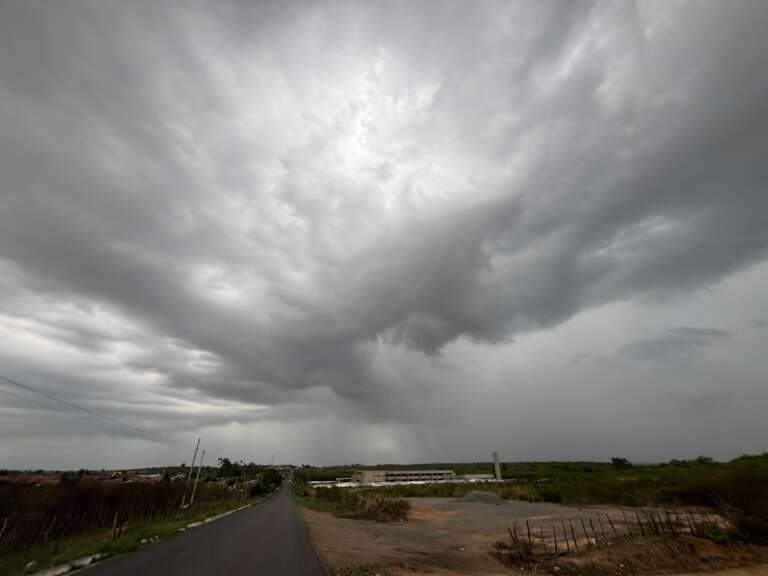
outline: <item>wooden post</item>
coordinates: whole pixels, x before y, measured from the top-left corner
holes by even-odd
[[[518,523],[514,522],[514,535],[512,529],[508,527],[508,531],[510,535],[511,540],[511,544],[510,551],[514,547],[517,552],[518,558],[521,558],[522,556],[519,540],[517,536],[517,524]]]
[[[604,527],[600,518],[600,517],[599,513],[596,517],[601,531],[601,534],[604,540],[608,539],[607,538],[606,531],[605,533]]]
[[[567,552],[570,553],[570,546],[567,532],[564,520],[561,519],[561,523],[563,531],[566,547]]]
[[[661,529],[662,533],[667,532],[668,528],[668,526],[664,523],[664,519],[660,511],[657,511],[657,519],[661,527]]]
[[[613,534],[616,535],[617,533],[617,531],[612,521],[612,520],[608,514],[605,514],[608,521],[611,527]]]
[[[660,530],[658,529],[656,524],[653,510],[652,509],[649,513],[650,520],[652,525],[652,531],[655,533],[660,533]]]
[[[555,554],[559,554],[558,544],[556,530],[554,522],[552,525],[553,540],[554,539]]]
[[[569,525],[571,534],[574,544],[575,550],[578,551],[578,545],[573,526],[571,520],[569,520]]]
[[[589,524],[592,530],[593,535],[595,540],[595,545],[598,546],[598,542],[599,542],[597,533],[596,533],[594,525],[591,518],[588,518]]]
[[[637,521],[640,533],[643,537],[645,534],[645,532],[643,528],[642,523],[639,516],[639,514],[635,509],[635,514]]]
[[[582,526],[583,532],[587,541],[587,545],[590,545],[591,543],[584,521],[582,518],[579,518],[580,522]]]
[[[528,520],[526,520],[526,524],[527,534],[528,543],[529,551],[533,551],[532,544],[530,526]]]
[[[112,540],[115,540],[117,536],[117,528],[118,516],[118,512],[116,511],[113,518],[112,529]]]
[[[205,454],[205,450],[203,450],[201,456],[200,463],[197,472],[190,501],[190,507],[194,502],[196,491],[196,487],[197,487],[202,467]]]
[[[622,509],[622,515],[625,523],[625,527],[630,538],[634,535],[633,534],[629,520],[624,509]]]
[[[196,458],[198,451],[200,443],[200,438],[198,438],[195,450],[193,456],[193,460],[190,466],[184,488],[184,490],[180,507],[184,509],[186,499],[186,495],[191,477],[195,464]]]
[[[673,533],[676,532],[674,524],[673,524],[671,516],[669,511],[665,509],[665,512],[667,519],[668,524],[670,528],[670,529]]]

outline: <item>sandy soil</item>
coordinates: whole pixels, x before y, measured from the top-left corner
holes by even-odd
[[[556,528],[560,547],[564,550],[563,525],[569,537],[571,525],[580,547],[592,536],[589,519],[599,534],[597,516],[601,518],[603,531],[637,529],[636,519],[624,515],[621,509],[608,507],[572,507],[543,503],[516,502],[490,498],[475,501],[449,498],[412,498],[408,522],[382,523],[345,519],[301,508],[318,550],[334,574],[339,574],[347,567],[370,563],[386,566],[393,576],[424,574],[443,576],[473,575],[478,576],[508,576],[512,571],[490,555],[495,542],[509,539],[508,529],[516,523],[522,535],[527,520],[531,527],[534,546],[553,548],[552,526]],[[717,576],[768,576],[766,565],[746,570],[727,571]]]
[[[611,515],[618,530],[623,522],[620,510],[611,508],[577,508],[541,503],[494,501],[466,501],[449,498],[412,498],[408,522],[386,524],[344,519],[306,509],[302,510],[319,551],[333,571],[337,573],[346,567],[372,562],[394,567],[393,573],[454,575],[465,574],[484,576],[508,574],[508,570],[489,554],[494,542],[508,537],[508,529],[515,521],[523,525],[527,519],[533,528],[533,539],[550,540],[552,535],[544,525],[550,526],[557,521],[559,531],[561,521],[580,520],[574,524],[578,540],[584,541],[580,519],[594,517],[597,512]]]

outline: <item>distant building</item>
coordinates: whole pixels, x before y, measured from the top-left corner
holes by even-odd
[[[369,470],[362,469],[352,471],[351,480],[360,484],[383,483],[418,482],[431,482],[454,481],[456,476],[453,470]]]
[[[483,481],[492,481],[496,479],[494,474],[464,474],[459,476],[459,479],[466,481],[472,482]]]

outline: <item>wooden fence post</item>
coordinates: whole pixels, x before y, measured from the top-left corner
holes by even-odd
[[[570,546],[567,532],[564,520],[562,519],[561,518],[561,523],[563,531],[566,547],[567,552],[570,553]]]
[[[635,509],[635,514],[637,521],[640,533],[643,537],[645,534],[645,532],[643,528],[642,523],[639,516],[639,513]]]
[[[653,533],[660,533],[660,531],[657,527],[653,510],[652,509],[649,513],[650,520],[652,525],[652,529]]]
[[[595,528],[591,518],[588,518],[589,524],[592,530],[593,535],[595,540],[595,546],[598,546],[599,538],[595,530]]]
[[[574,544],[575,550],[578,551],[578,545],[573,526],[571,521],[569,518],[569,525],[571,534]]]
[[[583,518],[579,518],[585,537],[587,540],[587,545],[590,545],[591,543]]]
[[[633,532],[629,521],[625,511],[626,510],[622,509],[622,514],[628,536],[631,538],[633,536]]]
[[[529,550],[531,553],[533,549],[532,546],[532,542],[531,537],[530,526],[528,520],[526,520],[526,524],[527,534],[528,544]]]
[[[599,513],[596,517],[599,526],[601,531],[601,534],[604,540],[608,539],[607,538],[604,528],[604,527],[600,518],[600,517]]]
[[[674,524],[673,524],[671,516],[669,511],[665,509],[666,518],[667,516],[667,521],[671,531],[674,533],[676,532]]]
[[[559,554],[558,544],[556,530],[554,522],[552,525],[553,540],[554,539],[555,554]]]

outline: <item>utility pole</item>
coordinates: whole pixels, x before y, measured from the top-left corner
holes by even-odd
[[[190,466],[185,484],[184,491],[181,503],[180,508],[184,508],[186,499],[186,494],[191,477],[194,467],[200,443],[200,437],[198,437],[193,457],[193,460]]]
[[[200,463],[197,472],[190,501],[190,507],[194,502],[195,494],[202,467],[205,454],[205,449],[202,452]]]

